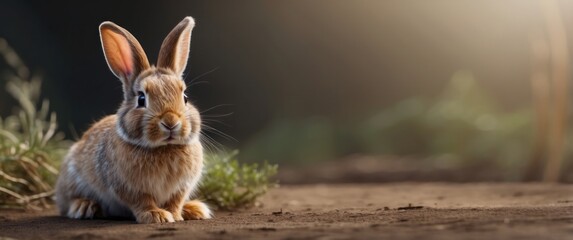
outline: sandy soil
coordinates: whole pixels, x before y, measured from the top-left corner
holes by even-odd
[[[22,212],[10,210],[0,210],[0,239],[12,238],[19,239],[226,239],[370,239],[379,238],[402,239],[571,239],[573,235],[573,185],[515,184],[453,184],[431,183],[395,183],[391,184],[333,185],[312,185],[284,186],[269,193],[261,201],[261,205],[252,209],[235,212],[218,212],[213,220],[192,221],[170,224],[137,225],[133,221],[105,220],[72,220],[56,216],[55,210],[40,212]]]

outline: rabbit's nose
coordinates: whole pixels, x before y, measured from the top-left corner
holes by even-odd
[[[179,119],[175,114],[171,113],[166,113],[162,118],[161,122],[160,122],[162,127],[169,131],[177,130],[181,125],[181,121]]]
[[[165,130],[171,130],[169,131],[176,129],[180,124],[180,122],[178,122],[174,125],[169,125],[163,122],[161,122],[161,125],[165,128],[167,129]]]

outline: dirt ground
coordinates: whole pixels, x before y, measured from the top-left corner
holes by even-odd
[[[263,198],[260,205],[251,209],[235,212],[217,212],[214,219],[166,224],[139,225],[127,220],[72,220],[57,216],[54,209],[41,212],[25,212],[10,210],[0,210],[0,239],[220,239],[436,239],[573,239],[573,185],[521,184],[485,184],[407,183],[387,184],[314,185],[283,186],[272,191]]]

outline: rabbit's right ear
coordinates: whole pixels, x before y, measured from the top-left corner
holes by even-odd
[[[100,32],[100,36],[105,57],[109,67],[114,74],[121,79],[125,86],[123,87],[130,87],[132,81],[143,71],[151,67],[150,66],[146,55],[138,41],[126,30],[119,26],[111,22],[106,21],[101,24],[99,28]]]

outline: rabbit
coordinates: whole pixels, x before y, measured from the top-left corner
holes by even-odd
[[[105,117],[91,126],[84,134],[81,139],[72,145],[61,166],[61,171],[56,184],[56,201],[60,214],[75,219],[89,219],[97,217],[114,217],[135,219],[139,223],[158,223],[188,220],[208,219],[212,217],[212,212],[206,204],[199,200],[188,200],[197,187],[202,174],[203,162],[203,148],[199,139],[201,128],[201,118],[197,109],[184,94],[186,87],[182,74],[186,67],[189,53],[191,32],[195,24],[193,17],[185,17],[165,38],[160,49],[157,66],[150,65],[145,53],[137,40],[125,29],[111,22],[103,22],[99,27],[100,37],[105,58],[111,71],[122,82],[124,99],[116,114]]]

